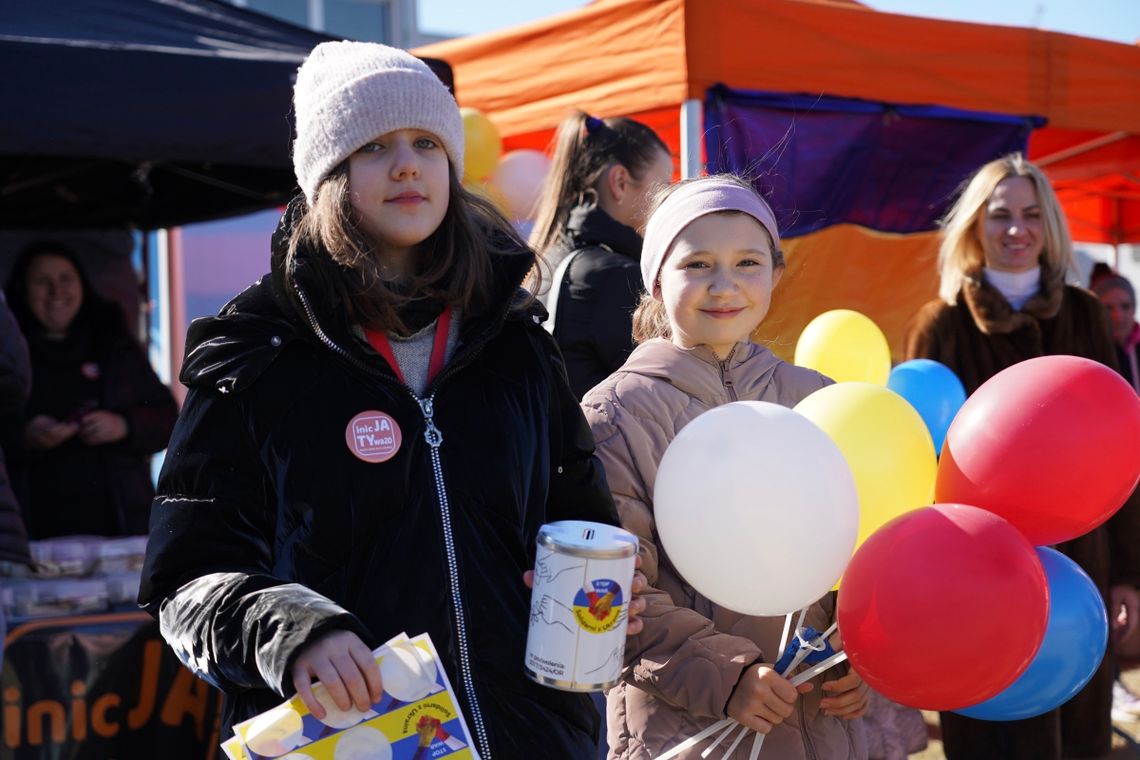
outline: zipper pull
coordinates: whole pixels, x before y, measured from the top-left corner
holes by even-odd
[[[733,384],[730,374],[729,360],[727,359],[720,362],[720,366],[722,382],[727,388],[731,389]]]
[[[434,411],[433,396],[423,399],[417,399],[426,423],[424,435],[425,440],[432,449],[438,449],[442,443],[443,438],[442,433],[436,426],[433,419]]]

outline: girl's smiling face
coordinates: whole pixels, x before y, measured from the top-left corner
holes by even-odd
[[[772,291],[784,269],[773,267],[773,242],[766,231],[756,219],[744,213],[715,213],[700,217],[686,227],[675,240],[660,272],[660,296],[669,319],[674,344],[688,348],[706,344],[723,360],[736,343],[747,340],[766,315],[770,305]]]
[[[447,155],[438,138],[426,131],[415,129],[400,129],[378,136],[350,156],[348,166],[348,187],[350,201],[360,227],[374,242],[380,257],[390,270],[398,274],[407,274],[410,270],[410,256],[414,247],[428,238],[440,225],[448,208],[450,167]]]

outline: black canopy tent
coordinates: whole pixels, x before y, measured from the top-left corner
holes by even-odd
[[[0,228],[132,227],[152,229],[238,214],[285,203],[295,186],[289,155],[291,89],[297,65],[325,36],[214,0],[5,0],[0,5],[0,181]]]

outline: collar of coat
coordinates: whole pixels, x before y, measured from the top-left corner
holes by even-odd
[[[1061,308],[1064,292],[1064,277],[1057,277],[1042,263],[1041,272],[1041,285],[1039,291],[1024,304],[1021,310],[1015,310],[999,290],[985,279],[983,269],[979,267],[967,273],[959,298],[964,302],[980,332],[987,335],[1012,333],[1035,325],[1040,321],[1055,318]]]
[[[764,381],[782,361],[765,347],[746,341],[737,343],[725,359],[721,359],[706,345],[689,348],[680,347],[663,338],[655,338],[637,346],[620,370],[665,380],[689,396],[716,402],[728,400],[724,382],[725,373],[731,378],[741,398],[748,398],[752,384]]]
[[[571,210],[566,226],[567,238],[573,250],[590,246],[601,245],[616,253],[640,261],[643,240],[634,229],[619,222],[599,207],[592,205],[581,205]]]

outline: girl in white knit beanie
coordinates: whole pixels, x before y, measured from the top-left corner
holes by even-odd
[[[422,61],[402,51],[372,43],[332,42],[319,45],[298,71],[294,103],[297,129],[293,161],[302,193],[290,204],[273,239],[272,273],[235,298],[217,317],[193,323],[181,379],[190,388],[160,476],[140,602],[160,619],[163,633],[188,668],[226,693],[225,726],[250,718],[296,691],[314,716],[342,728],[389,696],[370,649],[403,632],[431,634],[482,759],[531,757],[584,757],[593,752],[597,718],[588,696],[541,687],[524,676],[523,655],[531,611],[523,575],[533,562],[537,529],[560,518],[618,523],[588,427],[568,386],[558,350],[540,323],[545,313],[519,286],[536,260],[501,215],[460,186],[464,147],[461,116],[453,97]],[[631,632],[639,630],[641,599],[626,600]]]

